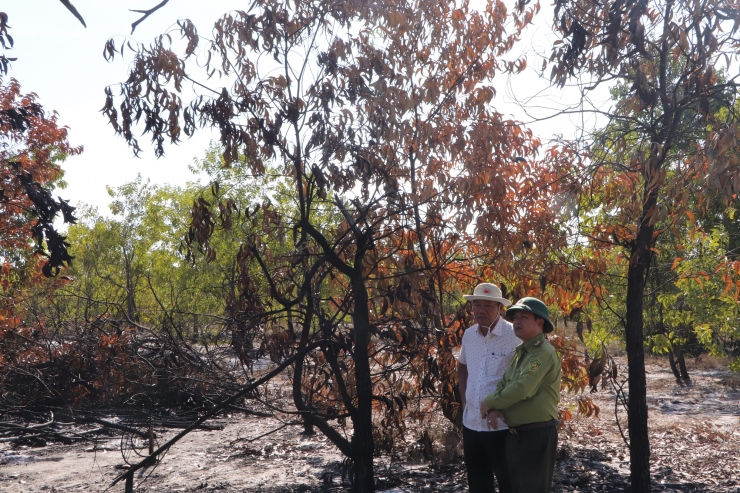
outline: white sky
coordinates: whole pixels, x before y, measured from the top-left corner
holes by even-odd
[[[165,157],[156,160],[148,137],[139,138],[143,153],[136,159],[124,139],[115,135],[106,117],[99,113],[105,102],[104,87],[126,80],[131,56],[108,63],[102,56],[104,44],[111,36],[128,36],[133,22],[141,16],[128,10],[153,7],[160,0],[71,0],[86,21],[87,29],[57,0],[0,0],[0,11],[8,13],[15,48],[6,52],[6,56],[19,58],[11,66],[8,76],[18,79],[24,92],[36,92],[45,110],[56,110],[59,114],[59,122],[70,127],[69,138],[71,145],[84,145],[83,154],[68,159],[63,165],[68,188],[58,193],[73,203],[82,202],[95,206],[105,215],[109,198],[105,186],[117,186],[135,179],[138,172],[155,183],[183,185],[194,176],[187,170],[194,157],[202,157],[209,141],[216,136],[207,131],[198,131],[193,138],[183,140],[179,146],[165,146]],[[138,26],[133,38],[146,43],[173,25],[179,17],[191,18],[199,28],[205,30],[224,12],[239,7],[244,8],[244,3],[236,0],[173,0]]]
[[[104,87],[126,80],[131,56],[108,63],[102,56],[104,44],[110,37],[117,36],[117,46],[122,36],[128,36],[133,22],[140,16],[128,9],[150,9],[161,0],[71,0],[88,24],[86,29],[56,0],[0,0],[0,10],[8,14],[11,34],[15,41],[15,49],[6,51],[6,56],[19,58],[12,65],[8,76],[18,79],[24,92],[36,92],[46,111],[57,110],[61,124],[70,127],[70,144],[84,146],[84,154],[68,159],[64,166],[68,188],[58,193],[75,204],[81,202],[94,206],[105,215],[110,201],[105,189],[106,185],[115,186],[134,180],[138,172],[155,183],[181,185],[194,178],[187,169],[193,158],[203,156],[210,140],[218,138],[215,133],[199,129],[193,138],[183,140],[179,146],[165,145],[166,156],[156,160],[147,136],[138,138],[144,152],[136,159],[123,138],[115,136],[107,120],[99,111],[105,102]],[[578,92],[551,88],[533,69],[541,67],[542,61],[534,53],[547,54],[555,37],[550,30],[551,8],[544,0],[543,9],[533,27],[510,56],[531,52],[527,72],[510,80],[502,76],[495,83],[498,93],[493,103],[499,111],[525,121],[530,118],[511,102],[510,94],[515,91],[519,99],[539,94],[537,105],[556,109],[565,103],[577,101]],[[228,10],[249,8],[250,0],[170,0],[169,4],[138,26],[133,38],[145,44],[175,24],[178,18],[190,18],[201,33],[209,33],[214,21]],[[565,117],[533,125],[536,134],[546,140],[556,133],[572,134],[576,122]],[[529,108],[540,116],[554,112],[533,107]]]

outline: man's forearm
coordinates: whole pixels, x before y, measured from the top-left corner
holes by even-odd
[[[468,376],[467,367],[466,365],[458,364],[458,382],[461,399],[462,410],[464,411],[466,404],[466,393]]]

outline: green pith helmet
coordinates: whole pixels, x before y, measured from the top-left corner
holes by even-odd
[[[543,333],[548,333],[553,331],[554,327],[549,318],[549,311],[546,305],[539,299],[531,297],[526,297],[521,299],[507,309],[505,318],[510,319],[515,311],[523,311],[532,313],[544,319],[543,329]]]

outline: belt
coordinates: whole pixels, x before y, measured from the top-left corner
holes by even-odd
[[[509,430],[512,434],[517,434],[542,428],[549,427],[553,426],[558,427],[561,425],[561,421],[557,419],[549,420],[549,421],[527,424],[514,427],[510,427]]]

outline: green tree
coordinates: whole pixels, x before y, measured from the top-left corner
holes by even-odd
[[[677,263],[689,258],[710,255],[706,262],[715,264],[710,270],[705,264],[697,268],[694,277],[707,276],[706,271],[723,278],[715,273],[722,263],[732,256],[732,234],[724,233],[722,245],[709,251],[701,245],[703,237],[728,227],[733,231],[733,223],[719,193],[710,194],[705,197],[699,194],[697,203],[690,199],[687,205],[687,216],[667,218],[667,212],[660,207],[655,222],[656,228],[650,270],[645,293],[645,334],[652,350],[667,355],[678,384],[691,383],[684,356],[684,349],[690,347],[691,352],[702,351],[691,323],[680,323],[674,318],[670,324],[664,315],[674,309],[663,301],[680,296],[682,310],[705,303],[703,293],[701,299],[682,294],[677,281],[691,275],[685,268],[680,274],[675,270]],[[606,190],[618,184],[620,179],[618,174],[609,175],[608,169],[602,179],[603,190],[592,188],[589,194],[584,194],[579,203],[579,232],[586,237],[597,238],[605,223],[618,228],[624,219],[622,208],[605,205]],[[602,307],[612,311],[612,316],[602,317],[617,335],[625,325],[627,264],[616,254],[612,253],[608,264],[609,274],[596,280],[610,297],[601,301]],[[590,150],[593,161],[612,164],[619,162],[619,153],[614,150],[615,141],[622,138],[628,147],[621,152],[626,155],[639,151],[640,135],[634,129],[633,122],[616,120],[594,134],[594,142]],[[667,182],[677,182],[685,171],[681,160],[692,151],[696,141],[705,140],[713,127],[701,121],[690,108],[691,115],[681,121],[672,153],[666,158]],[[611,91],[616,106],[628,104],[632,88],[619,83]],[[641,124],[648,125],[654,113],[633,115]],[[677,67],[672,67],[667,76],[675,82]],[[721,109],[715,100],[711,109],[714,114]],[[617,241],[619,232],[614,229],[612,240]],[[728,90],[727,99],[732,99],[732,90]],[[726,78],[719,74],[720,83]],[[598,249],[605,245],[594,245]]]
[[[112,200],[109,215],[102,215],[91,209],[86,209],[81,223],[70,228],[69,235],[77,259],[68,274],[76,279],[68,289],[97,306],[99,311],[87,311],[88,317],[110,312],[110,307],[120,307],[114,315],[122,324],[154,326],[165,311],[181,327],[189,327],[197,333],[200,325],[193,319],[198,314],[224,316],[233,300],[237,273],[236,259],[242,235],[250,234],[254,228],[251,223],[235,216],[233,226],[228,232],[222,231],[210,238],[210,246],[218,248],[220,255],[206,258],[190,255],[183,241],[187,236],[193,204],[198,201],[215,201],[224,193],[229,193],[235,207],[242,209],[271,196],[279,202],[280,188],[276,181],[251,179],[246,183],[238,168],[223,169],[219,146],[212,145],[203,159],[196,161],[191,169],[194,175],[205,174],[220,184],[214,187],[196,180],[183,188],[145,183],[140,176],[134,181],[108,190]]]
[[[674,275],[673,290],[667,290],[658,297],[659,308],[662,312],[662,322],[666,328],[662,337],[654,336],[653,341],[658,351],[675,353],[676,349],[686,345],[690,339],[695,339],[713,356],[725,356],[730,352],[734,352],[734,346],[740,338],[740,326],[737,321],[740,310],[738,299],[739,289],[733,279],[718,274],[725,265],[732,262],[727,256],[728,233],[720,228],[707,233],[701,232],[695,233],[695,240],[689,248],[684,249],[671,266],[671,271]],[[731,368],[737,371],[740,366],[740,357],[731,362]],[[679,371],[685,381],[687,374],[684,369]]]

